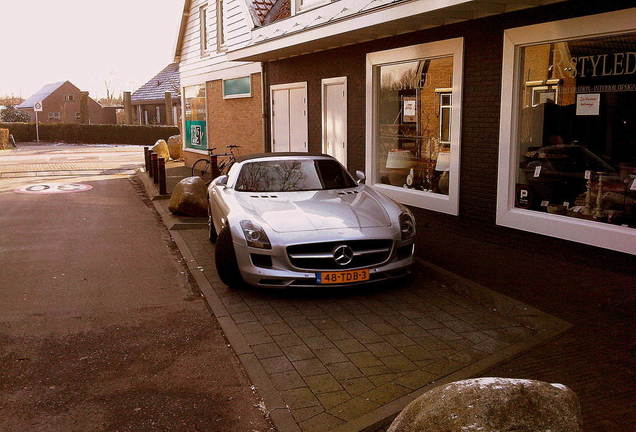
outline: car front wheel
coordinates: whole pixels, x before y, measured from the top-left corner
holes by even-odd
[[[215,261],[217,272],[222,282],[231,287],[238,287],[243,281],[238,266],[230,229],[227,225],[220,232],[217,239],[215,249]]]

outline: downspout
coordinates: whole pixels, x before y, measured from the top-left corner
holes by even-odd
[[[261,82],[262,104],[262,118],[263,140],[263,148],[265,152],[272,152],[271,145],[270,129],[269,96],[269,80],[267,70],[268,72],[268,62],[261,62]]]

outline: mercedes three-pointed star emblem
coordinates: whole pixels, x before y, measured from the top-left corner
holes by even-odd
[[[333,251],[333,257],[335,262],[341,266],[345,266],[352,262],[354,255],[353,250],[347,245],[340,245],[335,247]]]

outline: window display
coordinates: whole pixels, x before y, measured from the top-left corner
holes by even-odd
[[[636,32],[618,35],[578,39],[520,47],[517,73],[519,78],[516,144],[517,155],[515,207],[632,228],[636,228]]]
[[[187,148],[203,150],[207,149],[206,110],[206,98],[205,85],[200,85],[190,86],[184,88],[184,97],[185,101],[184,108],[185,122],[184,126],[185,130],[185,144]]]
[[[452,106],[453,56],[424,59],[381,65],[377,67],[378,84],[377,99],[376,175],[378,183],[445,195],[449,194],[450,159],[451,145],[451,114]]]

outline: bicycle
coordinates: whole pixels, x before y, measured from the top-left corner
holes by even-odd
[[[225,170],[229,168],[236,158],[234,150],[241,147],[238,145],[228,145],[229,152],[215,154],[214,152],[217,148],[211,148],[207,149],[208,157],[210,158],[202,158],[197,160],[192,166],[192,176],[198,176],[208,183],[220,175]],[[219,163],[218,160],[219,157],[228,157]]]

